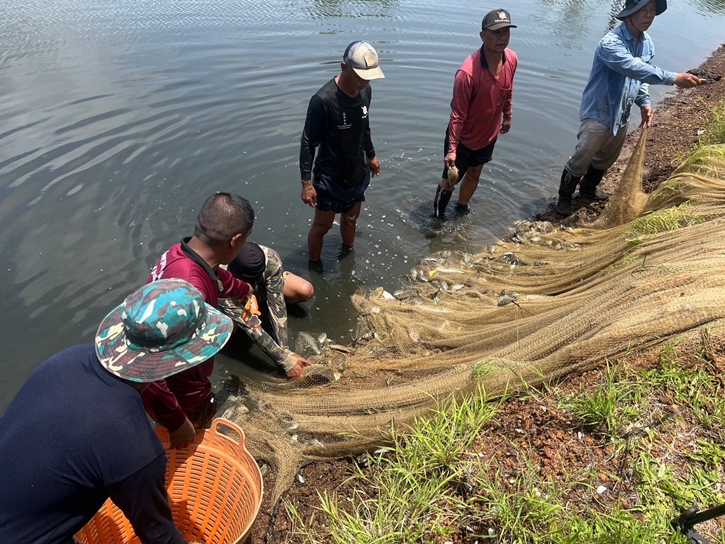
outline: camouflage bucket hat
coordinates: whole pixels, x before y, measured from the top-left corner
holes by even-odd
[[[234,325],[230,319],[204,302],[202,295],[188,282],[176,279],[163,279],[145,285],[127,297],[122,304],[109,313],[100,324],[95,338],[96,352],[100,362],[110,373],[127,380],[146,383],[162,379],[198,365],[216,354],[224,346],[231,334]]]

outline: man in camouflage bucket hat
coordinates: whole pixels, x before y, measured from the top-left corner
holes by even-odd
[[[174,525],[165,487],[166,454],[144,411],[141,394],[150,381],[166,377],[201,363],[221,349],[230,336],[233,326],[231,320],[204,303],[201,294],[188,283],[180,280],[162,280],[145,286],[130,295],[101,322],[94,345],[77,345],[54,355],[35,370],[15,397],[0,420],[0,543],[20,542],[72,544],[74,535],[94,516],[106,499],[111,498],[129,520],[142,543],[184,544],[185,540]]]

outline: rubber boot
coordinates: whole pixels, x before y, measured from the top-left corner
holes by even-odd
[[[440,185],[437,187],[436,194],[434,200],[434,213],[436,218],[443,218],[444,216],[445,210],[452,196],[453,191],[445,191]]]
[[[559,190],[558,192],[559,196],[558,201],[555,207],[555,212],[560,215],[565,216],[569,216],[573,213],[572,206],[572,196],[576,189],[577,184],[581,181],[582,178],[574,176],[565,168],[562,173]]]
[[[605,201],[609,199],[609,194],[598,188],[598,186],[607,170],[599,170],[594,168],[590,165],[587,172],[580,181],[579,193],[581,197],[593,200]]]

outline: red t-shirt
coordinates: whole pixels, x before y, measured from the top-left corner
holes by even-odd
[[[191,411],[205,401],[211,394],[211,383],[209,379],[214,367],[213,357],[203,363],[162,380],[150,384],[143,393],[142,398],[146,410],[160,424],[172,432],[178,429],[186,419],[186,411]],[[206,303],[217,309],[219,298],[245,298],[250,292],[250,285],[236,278],[226,270],[218,268],[214,271],[222,284],[222,291],[201,266],[188,257],[181,249],[181,244],[176,244],[164,253],[152,270],[147,283],[163,278],[175,278],[187,281],[200,291]]]
[[[479,150],[491,144],[498,136],[503,117],[510,118],[512,114],[512,102],[513,80],[518,61],[517,55],[509,49],[505,49],[503,67],[498,76],[494,77],[489,69],[481,48],[465,59],[455,76],[449,128],[449,152],[457,152],[457,146],[459,142],[472,150]]]

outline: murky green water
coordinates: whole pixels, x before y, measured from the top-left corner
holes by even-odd
[[[1,335],[0,411],[4,408],[27,376],[46,357],[74,343],[90,342],[101,317],[147,277],[149,268],[167,247],[192,230],[197,210],[207,196],[218,189],[236,192],[250,199],[258,214],[253,240],[276,247],[292,271],[307,277],[306,235],[313,212],[299,200],[298,144],[309,96],[337,72],[342,51],[353,39],[366,39],[377,47],[387,79],[374,82],[370,124],[383,171],[368,191],[355,254],[338,263],[339,233],[329,235],[323,256],[325,275],[312,277],[318,295],[307,316],[292,320],[293,330],[326,331],[335,341],[346,342],[354,325],[348,296],[361,285],[395,287],[400,276],[430,251],[488,241],[505,233],[513,221],[542,209],[556,191],[559,173],[574,145],[580,99],[597,41],[613,25],[618,3],[577,0],[522,0],[505,3],[518,27],[513,32],[510,46],[521,58],[515,83],[513,128],[497,145],[494,161],[486,167],[469,216],[433,238],[425,237],[427,216],[440,170],[453,76],[463,59],[479,46],[478,29],[484,12],[500,6],[468,1],[322,0],[178,0],[136,1],[80,0],[6,0],[0,22],[0,265]],[[682,0],[671,4],[650,30],[657,47],[656,64],[678,72],[695,67],[723,41],[725,0]],[[218,372],[239,372],[239,363],[221,357]],[[656,98],[668,89],[652,89]]]

